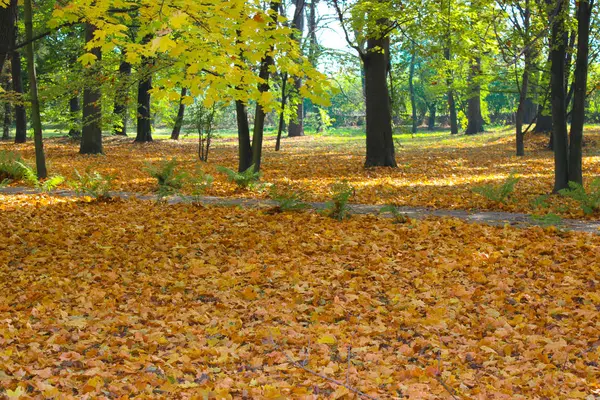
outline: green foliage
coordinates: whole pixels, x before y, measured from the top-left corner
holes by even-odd
[[[21,166],[22,172],[22,179],[28,184],[45,193],[48,193],[57,188],[61,184],[65,181],[64,177],[60,175],[55,175],[50,177],[42,182],[38,178],[37,174],[34,168],[20,161],[16,163]]]
[[[278,210],[283,211],[300,211],[310,207],[310,206],[303,201],[303,193],[294,191],[288,187],[283,188],[273,185],[270,189],[270,198],[276,202]]]
[[[515,186],[521,178],[515,176],[514,174],[510,174],[510,175],[504,183],[497,185],[493,185],[489,184],[475,187],[473,188],[473,192],[481,195],[492,201],[498,202],[506,205],[510,196],[514,191]]]
[[[531,217],[534,221],[540,225],[545,227],[550,226],[556,226],[561,225],[562,221],[561,217],[556,214],[552,213],[549,213],[545,215],[541,215],[533,214]]]
[[[20,156],[16,153],[5,151],[0,151],[0,181],[13,181],[20,180],[24,177],[24,173],[22,165],[24,162]]]
[[[75,190],[78,195],[85,195],[97,199],[110,199],[110,192],[115,177],[111,175],[103,175],[96,171],[92,172],[88,170],[82,175],[75,169],[75,174],[76,180],[69,183],[70,186]]]
[[[348,205],[349,200],[355,195],[355,189],[346,181],[334,183],[329,190],[332,196],[332,200],[326,203],[324,214],[334,219],[341,221],[350,217]]]
[[[7,185],[11,182],[10,181],[9,179],[5,179],[1,181],[0,182],[0,189],[5,188],[3,187],[9,186]]]
[[[586,215],[592,214],[600,210],[600,176],[592,181],[588,192],[581,184],[574,182],[569,182],[569,189],[564,189],[559,191],[560,194],[566,197],[576,200]]]
[[[549,207],[549,205],[547,201],[549,197],[549,195],[541,195],[533,199],[530,203],[531,207],[535,209],[545,209]]]
[[[173,195],[179,192],[185,183],[187,175],[182,172],[176,173],[177,163],[176,157],[170,160],[162,160],[157,166],[146,162],[146,167],[145,169],[151,176],[157,180],[157,191],[158,201],[162,201],[166,197]]]
[[[406,223],[410,221],[410,219],[405,215],[400,212],[398,207],[390,204],[382,207],[379,212],[380,214],[385,213],[390,213],[394,219],[394,223]]]
[[[221,166],[216,167],[217,171],[226,174],[229,181],[236,183],[237,186],[242,189],[252,189],[256,187],[258,183],[261,176],[261,172],[255,172],[253,164],[248,169],[242,172],[237,172],[228,168]]]
[[[213,176],[205,173],[199,166],[196,170],[194,175],[189,178],[189,182],[192,187],[191,197],[193,203],[200,203],[201,198],[205,193],[207,189],[211,187],[214,180]]]

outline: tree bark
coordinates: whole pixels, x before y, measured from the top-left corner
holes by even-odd
[[[565,65],[567,40],[568,40],[567,32],[564,26],[563,15],[562,17],[564,0],[557,0],[557,9],[556,16],[553,21],[551,31],[552,44],[551,51],[551,87],[552,109],[554,153],[555,165],[555,176],[554,193],[562,189],[568,188],[568,139],[566,117]]]
[[[317,64],[318,59],[319,51],[317,36],[317,22],[316,5],[318,4],[318,0],[311,0],[308,6],[308,29],[309,49],[308,58],[312,66],[315,67]]]
[[[446,82],[448,90],[447,93],[447,98],[449,111],[451,134],[458,134],[458,121],[456,107],[454,96],[452,70],[450,67],[447,71],[448,76]],[[451,59],[451,53],[452,41],[451,22],[452,0],[448,0],[447,26],[446,30],[447,38],[447,42],[444,51],[444,55],[447,62],[450,63]]]
[[[280,110],[278,129],[276,141],[275,151],[279,151],[280,149],[282,132],[284,127],[284,115],[287,97],[286,92],[287,79],[288,77],[287,73],[284,73],[281,78],[282,79],[281,94],[281,112]]]
[[[95,73],[96,77],[100,73],[101,49],[97,47],[89,51],[95,55],[97,59],[95,64],[92,68],[84,89],[83,98],[83,125],[81,138],[80,151],[81,154],[103,154],[102,133],[102,122],[101,91],[97,79],[90,79]],[[88,23],[85,27],[85,39],[86,43],[93,39],[96,27]]]
[[[298,103],[294,114],[294,118],[291,119],[288,125],[288,137],[297,137],[304,136],[304,130],[303,121],[304,113],[303,100],[300,94],[300,89],[302,86],[302,79],[297,77],[294,80],[294,93],[298,98]],[[292,22],[292,28],[296,29],[300,32],[293,35],[294,39],[300,44],[302,37],[302,33],[304,30],[305,20],[304,15],[305,0],[294,0],[296,8]]]
[[[12,120],[11,116],[12,112],[11,107],[12,109],[10,102],[6,101],[4,107],[3,129],[2,138],[4,140],[8,140],[10,137],[10,131]]]
[[[27,119],[26,110],[23,101],[24,90],[23,88],[21,54],[16,51],[12,53],[11,60],[11,68],[13,87],[14,92],[20,95],[19,102],[14,106],[15,114],[15,123],[16,127],[15,136],[15,143],[25,143],[27,138]],[[15,36],[17,35],[16,28],[15,30]]]
[[[179,140],[179,135],[180,137],[181,130],[183,123],[185,111],[185,103],[182,101],[187,94],[187,89],[185,87],[181,89],[180,97],[180,101],[179,105],[178,112],[172,132],[170,138],[173,140]]]
[[[365,167],[385,166],[390,167],[397,167],[395,156],[391,119],[391,111],[387,81],[389,49],[389,37],[367,39],[367,52],[361,55],[365,73],[366,109],[366,156]]]
[[[81,131],[74,126],[79,126],[80,123],[79,118],[79,114],[81,110],[81,106],[80,101],[78,95],[76,95],[69,100],[69,110],[72,127],[68,133],[69,137],[74,138],[81,138]]]
[[[437,105],[435,102],[428,105],[429,110],[428,127],[429,128],[427,129],[431,131],[435,129],[435,123],[437,107]]]
[[[252,165],[254,165],[254,171],[259,172],[261,167],[262,151],[265,117],[265,111],[261,105],[257,103],[255,113],[252,142]],[[274,64],[274,60],[271,54],[272,47],[265,55],[261,61],[259,76],[261,82],[258,86],[258,91],[262,93],[266,92],[270,89],[269,85],[270,67]],[[279,1],[272,1],[270,4],[270,9],[273,13],[274,17],[273,25],[277,24],[277,14],[279,3]]]
[[[147,71],[147,76],[142,79],[138,84],[137,105],[138,103],[137,112],[137,135],[134,142],[144,143],[153,141],[152,135],[151,116],[151,96],[150,91],[152,88],[152,76],[151,71]],[[150,63],[146,63],[147,66]]]
[[[235,101],[236,107],[236,112],[238,131],[238,148],[239,154],[238,167],[238,171],[241,172],[245,171],[251,167],[252,163],[252,150],[250,140],[250,133],[248,119],[248,113],[246,104],[240,100]]]
[[[569,157],[568,180],[583,185],[582,156],[583,129],[585,118],[585,102],[587,94],[588,59],[589,55],[589,37],[591,14],[594,0],[582,0],[578,2],[577,15],[578,26],[577,39],[577,56],[574,77],[574,91],[569,150]]]
[[[129,97],[129,89],[128,91],[129,78],[131,74],[132,68],[131,64],[123,59],[119,66],[119,92],[115,98],[114,109],[114,114],[119,116],[120,122],[113,127],[114,135],[127,136],[128,109]]]
[[[34,132],[34,141],[36,165],[36,170],[38,179],[43,179],[47,177],[47,171],[44,152],[40,108],[38,93],[34,51],[33,40],[33,23],[32,0],[24,0],[24,18],[26,33],[26,39],[28,43],[26,46],[26,54],[28,66],[29,83],[29,87],[31,107],[31,115]]]
[[[15,25],[17,13],[17,0],[11,0],[6,7],[0,7],[0,71],[4,69],[4,64],[8,59],[10,55],[10,47],[14,46],[15,30]]]
[[[411,132],[414,134],[417,133],[417,129],[418,125],[416,103],[414,87],[415,60],[415,52],[413,47],[412,55],[411,53],[411,58],[409,70],[409,77],[408,81],[409,85],[409,91],[412,113],[412,128]]]
[[[481,87],[478,78],[481,72],[481,60],[478,56],[471,66],[470,81],[470,96],[467,102],[467,111],[468,125],[465,134],[471,135],[483,132],[483,120],[481,112]]]

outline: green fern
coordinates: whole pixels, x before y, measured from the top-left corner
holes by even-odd
[[[22,163],[24,163],[23,159],[17,153],[5,151],[0,151],[0,181],[4,181],[6,180],[13,181],[17,181],[23,179],[23,174]]]
[[[191,196],[193,203],[200,203],[202,197],[208,188],[209,189],[212,185],[214,180],[213,176],[207,174],[198,166],[194,175],[188,179],[192,187]]]
[[[145,169],[157,182],[157,189],[156,189],[158,201],[162,201],[167,197],[178,193],[183,187],[186,181],[187,176],[184,172],[176,173],[177,163],[176,157],[170,160],[162,160],[157,166],[147,162]]]
[[[588,192],[581,184],[574,182],[569,182],[569,188],[558,191],[563,196],[576,200],[586,215],[590,215],[600,210],[600,176],[592,181]]]
[[[303,202],[303,198],[304,194],[300,192],[296,192],[288,187],[282,188],[274,185],[270,187],[269,197],[277,203],[277,210],[282,211],[300,211],[306,209],[310,207],[307,203]]]
[[[379,211],[380,214],[385,213],[390,213],[394,219],[394,223],[406,223],[410,221],[410,220],[407,216],[400,212],[398,207],[394,205],[387,205],[382,207]]]
[[[350,216],[348,205],[349,200],[355,195],[355,189],[346,181],[336,183],[331,186],[330,191],[332,198],[325,206],[324,214],[332,218],[340,221],[349,218]]]
[[[69,185],[75,190],[78,195],[85,195],[97,199],[110,199],[110,191],[112,188],[115,177],[111,175],[103,175],[97,171],[91,172],[88,169],[84,174],[80,174],[76,169],[75,174],[76,180],[69,183]]]
[[[556,214],[552,213],[549,213],[545,215],[538,215],[534,214],[530,216],[534,221],[540,225],[545,227],[552,226],[558,226],[562,224],[562,218]]]
[[[16,163],[21,167],[22,171],[22,179],[28,184],[43,192],[48,193],[55,189],[62,184],[65,180],[64,176],[58,175],[54,175],[43,181],[40,181],[34,168],[20,161]]]
[[[244,189],[251,189],[256,188],[258,184],[261,176],[261,172],[255,172],[255,168],[253,164],[246,170],[242,172],[237,172],[228,168],[221,166],[217,166],[216,170],[227,175],[228,180],[235,183],[239,188]]]
[[[511,195],[514,191],[515,185],[519,182],[520,178],[511,173],[510,175],[504,183],[497,185],[491,185],[491,184],[474,187],[472,190],[473,192],[481,195],[492,201],[504,204],[507,204],[509,199]]]

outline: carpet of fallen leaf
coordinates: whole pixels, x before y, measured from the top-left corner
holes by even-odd
[[[416,221],[400,224],[372,216],[357,216],[341,223],[314,213],[267,214],[259,210],[157,204],[135,200],[96,203],[40,196],[0,196],[0,397],[28,399],[143,398],[196,399],[281,399],[354,398],[346,388],[324,380],[298,366],[329,377],[378,399],[447,399],[453,398],[495,399],[597,399],[600,394],[600,237],[538,228],[523,229],[470,225],[453,219]]]
[[[529,135],[526,140],[526,157],[514,157],[514,139],[511,130],[507,129],[470,137],[462,135],[439,134],[401,139],[397,151],[398,169],[364,169],[364,137],[309,137],[284,139],[282,150],[275,153],[273,139],[265,142],[262,180],[276,184],[284,183],[304,193],[307,200],[325,201],[330,198],[329,185],[337,181],[346,180],[357,189],[353,202],[373,204],[389,204],[454,209],[485,209],[543,214],[549,212],[572,218],[585,218],[584,214],[575,203],[560,196],[554,196],[548,200],[549,209],[536,209],[532,202],[540,196],[551,193],[553,186],[553,155],[546,149],[548,140],[546,135]],[[137,192],[151,192],[155,187],[155,181],[144,171],[144,163],[175,157],[181,162],[181,168],[191,172],[199,165],[215,177],[215,182],[208,194],[231,197],[266,196],[267,194],[241,192],[221,174],[215,171],[215,166],[220,165],[235,169],[237,164],[237,148],[235,140],[230,138],[216,139],[207,164],[197,161],[197,142],[192,139],[177,142],[164,140],[142,145],[132,143],[132,139],[106,138],[105,156],[84,156],[78,154],[79,143],[63,139],[50,139],[45,142],[51,171],[72,178],[74,168],[82,172],[88,168],[117,176],[116,189]],[[500,184],[513,172],[522,178],[515,188],[514,200],[507,205],[493,202],[472,192],[474,186],[489,183]],[[596,128],[588,128],[586,132],[586,146],[584,150],[584,170],[587,181],[600,175],[600,134]],[[0,142],[0,149],[19,151],[27,160],[33,160],[33,144],[17,145]]]

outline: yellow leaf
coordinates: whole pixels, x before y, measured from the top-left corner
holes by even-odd
[[[318,343],[323,344],[335,344],[337,341],[336,337],[332,335],[328,334],[324,334],[318,339]]]

